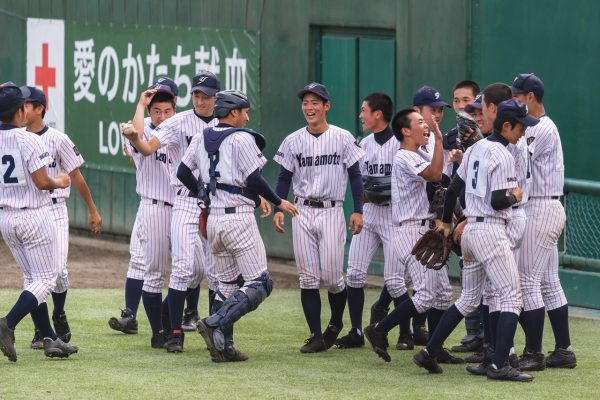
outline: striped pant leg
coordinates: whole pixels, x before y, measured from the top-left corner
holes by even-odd
[[[319,252],[319,260],[324,287],[331,293],[338,293],[344,290],[345,286],[343,273],[344,253],[344,249],[346,240],[345,223],[345,219],[342,207],[333,207],[326,209],[322,209],[318,212],[317,219],[319,234],[319,240],[318,244]]]
[[[555,267],[549,265],[556,250],[557,242],[566,220],[564,210],[559,201],[535,200],[530,200],[525,206],[528,218],[528,222],[520,251],[520,261],[521,285],[523,293],[523,309],[528,311],[545,307],[544,298],[542,294],[541,283],[544,272],[551,268],[558,268],[558,262]],[[560,284],[557,279],[558,275],[551,272],[546,276],[553,281],[545,285],[546,288],[557,288]]]
[[[413,247],[416,242],[427,230],[427,227],[417,226],[409,226],[395,227],[395,242],[396,256],[409,272],[412,280],[413,288],[416,293],[412,300],[418,313],[423,313],[432,307],[436,289],[438,285],[436,271],[424,267],[411,253]]]
[[[299,283],[301,289],[319,289],[320,281],[320,267],[318,238],[314,227],[317,209],[312,208],[299,205],[298,210],[298,215],[292,219],[293,244],[295,260],[299,274]]]
[[[486,275],[483,262],[478,256],[480,243],[478,236],[480,230],[471,223],[468,223],[465,228],[461,240],[461,246],[463,259],[462,282],[461,294],[455,305],[459,312],[464,316],[468,315],[475,310],[479,306],[482,296]]]
[[[170,247],[169,237],[172,209],[172,207],[159,204],[145,204],[140,206],[141,219],[142,219],[141,225],[144,231],[141,243],[143,250],[145,263],[143,281],[144,279],[143,291],[151,293],[161,293],[163,289],[165,280],[169,269]]]
[[[182,196],[176,196],[172,212],[171,233],[172,269],[169,284],[169,288],[180,291],[186,291],[197,277],[200,269],[204,269],[202,257],[196,257],[196,245],[201,245],[198,236],[198,223],[201,210],[198,206],[194,198]],[[202,264],[199,270],[196,266],[196,261]]]
[[[370,226],[364,226],[359,234],[353,236],[351,241],[348,258],[347,281],[348,286],[355,288],[362,288],[365,286],[368,267],[380,243],[379,236],[372,230]]]
[[[132,230],[129,249],[130,257],[128,268],[126,276],[127,278],[139,280],[143,280],[144,278],[145,263],[144,254],[140,237],[140,227],[141,213],[140,209],[142,205],[140,203],[136,216]]]
[[[56,252],[56,256],[58,263],[58,275],[55,289],[54,290],[55,293],[62,293],[68,290],[69,284],[67,265],[69,242],[69,221],[67,208],[65,202],[50,205],[50,210],[56,224],[57,230],[57,235],[55,238]]]
[[[564,291],[560,282],[558,271],[559,258],[558,255],[558,248],[555,246],[548,264],[548,268],[543,272],[541,283],[541,290],[544,303],[547,310],[550,311],[568,304]]]
[[[216,271],[215,261],[207,239],[206,240],[203,236],[199,236],[201,241],[204,255],[205,275],[207,280],[208,288],[211,290],[216,291],[218,288],[218,280],[217,276]]]
[[[389,294],[393,298],[398,298],[407,292],[407,287],[405,281],[405,277],[407,273],[405,266],[397,256],[395,248],[394,232],[394,228],[388,220],[381,220],[377,228],[378,233],[383,245],[384,263],[384,281]]]

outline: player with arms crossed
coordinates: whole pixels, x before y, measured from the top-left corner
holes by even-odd
[[[53,162],[43,140],[19,127],[25,124],[26,118],[25,100],[31,95],[25,86],[22,90],[10,81],[0,85],[0,231],[5,242],[23,273],[24,279],[24,288],[15,304],[5,317],[0,318],[0,350],[12,363],[17,361],[14,330],[17,325],[27,314],[31,314],[43,340],[45,355],[51,357],[66,357],[77,352],[78,348],[62,341],[56,334],[51,325],[46,302],[46,298],[55,287],[58,274],[58,266],[55,239],[57,231],[54,219],[49,219],[51,199],[48,191],[69,187],[70,181],[68,174],[60,173],[54,178],[49,176],[47,166]]]
[[[311,334],[300,349],[301,353],[314,353],[324,351],[332,347],[343,326],[342,318],[347,297],[343,274],[344,246],[346,239],[343,205],[347,181],[349,177],[354,201],[354,211],[350,218],[349,227],[354,235],[360,233],[362,226],[363,189],[359,163],[364,153],[349,132],[327,122],[326,113],[331,107],[329,94],[324,84],[310,83],[297,93],[302,102],[302,111],[308,125],[294,132],[284,139],[274,158],[281,165],[276,192],[282,198],[286,198],[292,183],[299,216],[293,219],[293,247],[299,274],[302,306]],[[324,332],[321,327],[321,303],[319,288],[321,276],[327,290],[332,315]],[[273,221],[276,231],[283,233],[283,212],[276,211]]]
[[[204,200],[204,206],[211,206],[206,228],[208,241],[215,260],[219,286],[214,301],[212,314],[198,322],[198,330],[204,339],[214,362],[235,362],[247,360],[247,356],[234,347],[233,336],[233,326],[241,317],[257,308],[271,293],[273,283],[268,273],[265,247],[259,232],[253,210],[260,205],[263,210],[261,217],[266,218],[272,210],[265,199],[294,216],[297,211],[295,206],[277,196],[260,174],[267,160],[261,153],[266,143],[263,135],[243,128],[249,120],[250,103],[246,95],[237,91],[224,91],[217,93],[215,105],[215,116],[219,118],[219,124],[213,128],[206,128],[203,133],[194,137],[181,162],[177,175],[190,191],[198,194],[199,200]],[[240,288],[235,280],[241,275],[244,282]],[[193,174],[193,170],[198,170],[200,174],[198,181]]]
[[[494,133],[467,150],[446,195],[441,230],[446,237],[451,234],[452,211],[461,190],[465,188],[465,213],[468,222],[462,235],[461,244],[464,262],[463,275],[463,285],[460,298],[444,314],[425,348],[413,356],[414,363],[432,373],[441,373],[437,358],[443,343],[464,317],[477,308],[480,303],[486,277],[491,281],[500,298],[501,308],[496,331],[493,362],[487,369],[487,379],[518,381],[531,381],[534,377],[523,373],[508,364],[509,351],[512,344],[522,303],[518,270],[507,233],[506,222],[511,218],[512,206],[522,199],[522,191],[516,186],[517,180],[514,158],[506,148],[509,143],[515,144],[524,133],[525,127],[535,125],[539,120],[528,115],[526,105],[512,99],[499,103],[494,125]]]
[[[28,131],[38,135],[46,145],[53,160],[48,169],[49,176],[54,178],[60,173],[67,173],[72,183],[88,207],[88,222],[93,233],[101,233],[101,217],[97,210],[88,186],[79,169],[84,161],[78,149],[67,135],[53,128],[46,125],[43,119],[45,115],[47,102],[45,95],[41,90],[35,87],[28,86],[23,88],[30,92],[25,104],[27,110],[26,119],[26,127]],[[71,334],[64,309],[69,283],[67,267],[69,236],[69,222],[66,201],[70,194],[70,187],[63,189],[56,189],[50,194],[52,203],[50,207],[51,213],[57,226],[57,234],[55,241],[57,248],[58,276],[56,287],[51,294],[54,306],[52,316],[53,324],[57,335],[65,342],[70,342]],[[35,349],[43,349],[43,343],[39,330],[36,328],[31,347]]]

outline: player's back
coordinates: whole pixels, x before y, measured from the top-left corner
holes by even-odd
[[[564,164],[562,147],[559,133],[557,128],[553,121],[546,115],[539,118],[540,122],[536,125],[526,129],[525,136],[531,158],[531,185],[529,193],[530,197],[540,197],[561,196],[563,193],[564,179]]]
[[[27,132],[25,129],[3,124],[0,128],[0,155],[1,159],[0,180],[0,207],[14,209],[37,208],[50,204],[50,196],[48,191],[42,191],[38,190],[30,174],[49,164],[52,160],[46,147],[39,137]]]

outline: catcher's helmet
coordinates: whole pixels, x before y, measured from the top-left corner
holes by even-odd
[[[391,176],[383,176],[379,177],[369,176],[363,176],[363,184],[364,192],[367,198],[371,203],[380,205],[387,204],[391,203]]]
[[[215,117],[220,118],[227,116],[231,110],[237,109],[250,108],[250,104],[247,96],[243,93],[239,91],[233,90],[225,90],[217,93],[215,102],[214,113]]]

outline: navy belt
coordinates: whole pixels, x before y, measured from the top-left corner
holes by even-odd
[[[425,226],[429,221],[428,219],[422,219],[420,222],[421,226]],[[400,222],[398,226],[402,226],[404,224]],[[409,221],[404,221],[407,222],[411,222]],[[415,221],[418,222],[418,220]]]
[[[170,203],[161,201],[154,199],[152,199],[152,204],[154,205],[161,204],[165,206],[173,207],[174,206]]]
[[[58,202],[56,198],[53,198],[51,199],[53,204],[57,204]]]
[[[325,208],[325,205],[323,201],[317,200],[306,199],[302,200],[298,198],[296,198],[294,203],[298,203],[299,199],[301,201],[303,205],[316,208]],[[330,207],[335,207],[336,203],[336,201],[329,201],[330,205]]]
[[[517,209],[521,206],[512,206],[512,209]]]
[[[197,197],[196,194],[195,194],[190,191],[187,196],[188,197],[196,198]],[[181,187],[177,192],[176,194],[178,195],[182,195],[183,190]]]
[[[485,220],[485,218],[483,217],[476,217],[476,222],[484,222]]]
[[[560,196],[552,196],[549,198],[556,200],[560,199]]]
[[[227,207],[224,209],[224,213],[227,214],[235,214],[236,212],[236,207]]]

